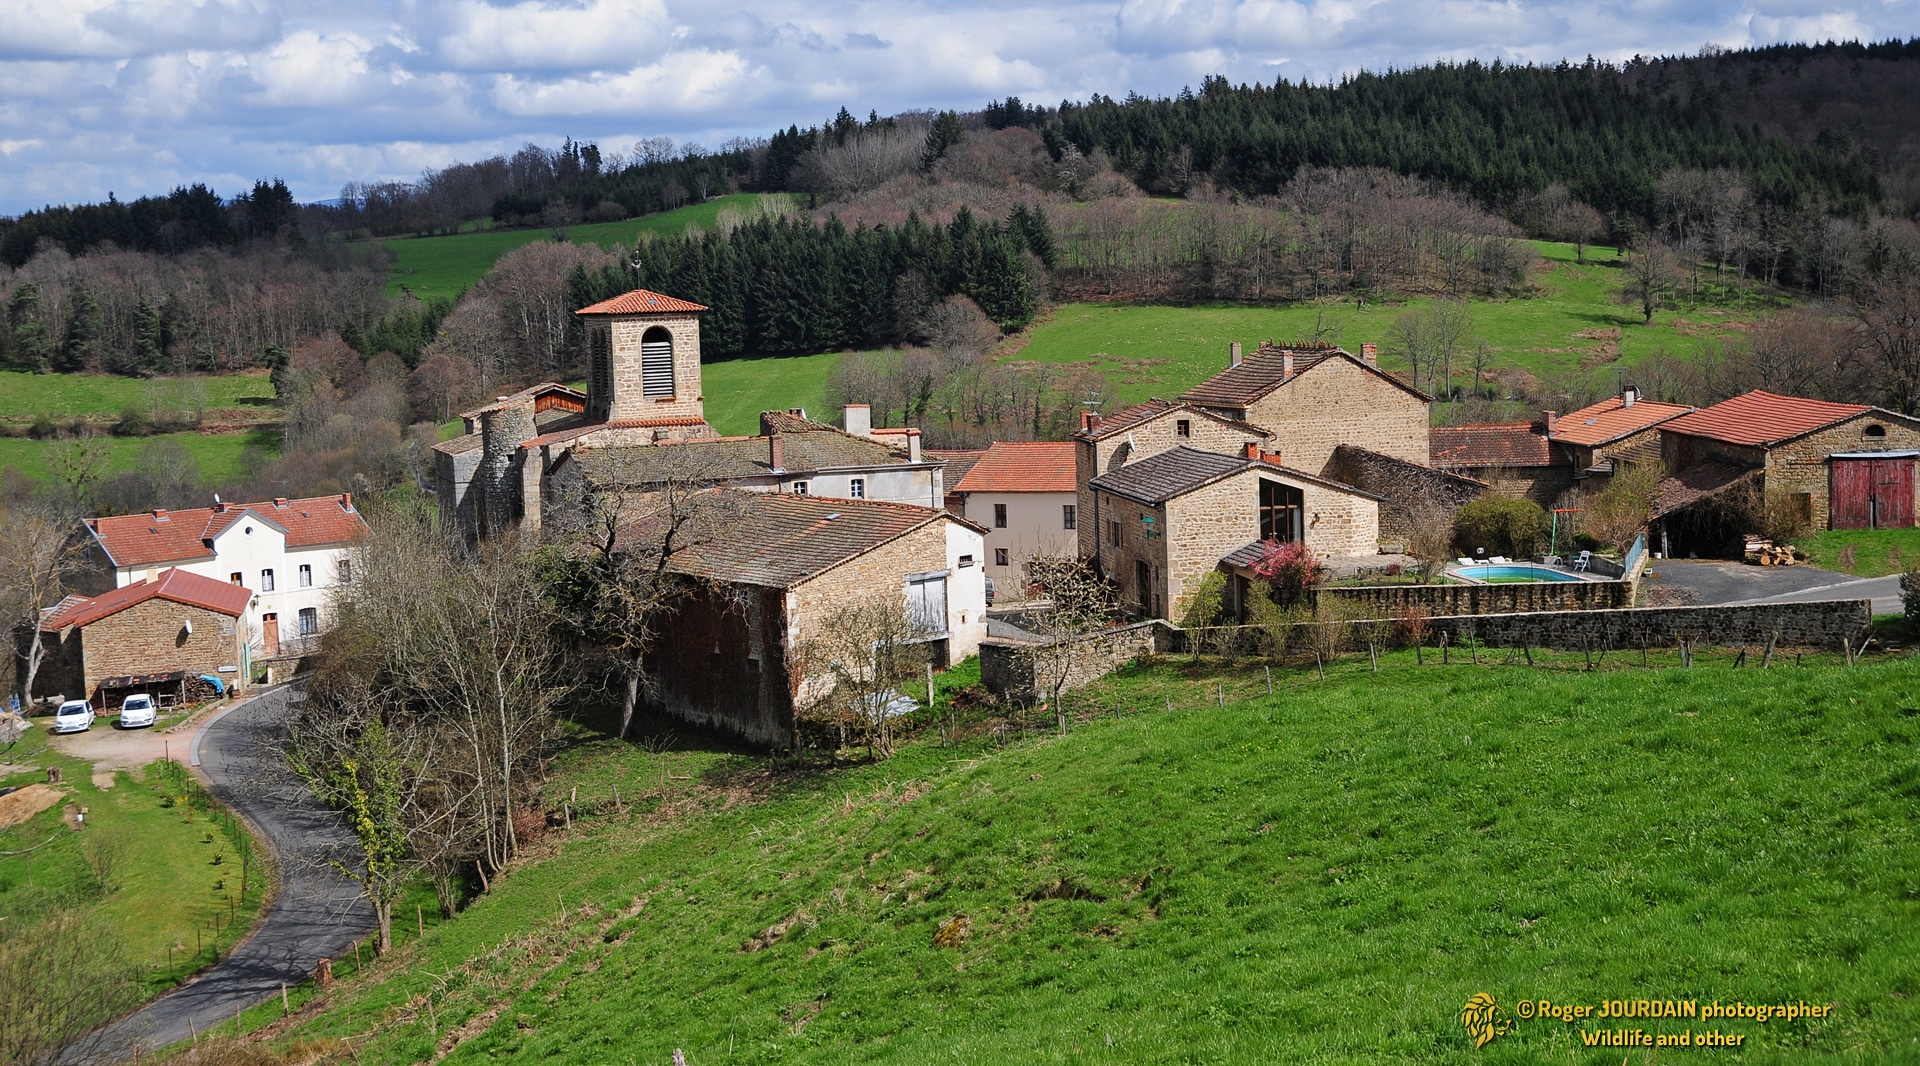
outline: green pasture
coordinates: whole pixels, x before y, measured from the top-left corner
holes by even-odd
[[[827,379],[840,356],[837,352],[816,355],[733,359],[703,364],[702,383],[706,419],[723,435],[758,434],[761,411],[803,407],[811,417],[834,422],[839,413],[826,411],[824,396]]]
[[[394,296],[408,290],[421,299],[456,296],[478,281],[503,253],[536,241],[551,239],[551,230],[542,227],[519,229],[486,229],[446,236],[391,238],[382,241],[394,257],[387,293]],[[619,222],[583,224],[569,227],[569,241],[597,244],[610,250],[617,245],[632,247],[641,233],[676,235],[691,225],[702,229],[712,226],[723,209],[731,208],[744,214],[757,210],[760,195],[745,193],[719,197],[672,211]]]
[[[0,913],[12,932],[29,935],[33,923],[58,911],[75,910],[100,922],[118,938],[149,997],[207,965],[251,926],[272,876],[257,857],[247,865],[248,892],[241,893],[242,863],[231,838],[208,817],[212,800],[185,787],[158,762],[137,771],[118,771],[110,788],[95,785],[89,763],[59,755],[46,743],[43,720],[35,720],[35,728],[8,756],[2,785],[21,786],[44,780],[47,765],[63,768],[62,801],[25,822],[0,832],[0,851],[14,852],[40,846],[28,854],[0,857]],[[84,828],[76,832],[64,816],[67,807],[85,808]],[[93,729],[109,730],[109,719],[102,718]],[[182,752],[190,736],[175,741]]]
[[[1818,531],[1794,542],[1808,552],[1811,564],[1820,568],[1865,577],[1878,577],[1920,568],[1920,528]]]
[[[238,480],[249,472],[242,460],[244,451],[253,446],[277,455],[282,442],[281,434],[271,429],[255,429],[240,432],[219,434],[181,432],[141,438],[95,437],[107,457],[100,471],[105,477],[138,467],[147,448],[161,441],[175,442],[196,459],[202,483],[217,484]],[[13,469],[37,480],[52,479],[61,453],[80,447],[78,440],[36,440],[28,438],[0,437],[0,470]]]
[[[1519,1001],[1594,1004],[1611,999],[1834,1004],[1824,1020],[1627,1021],[1630,1030],[1743,1033],[1742,1050],[1699,1053],[1739,1063],[1915,1061],[1920,1015],[1920,677],[1905,659],[1736,670],[1732,653],[1701,654],[1689,670],[1656,653],[1651,671],[1613,656],[1589,673],[1578,655],[1535,653],[1536,667],[1455,647],[1451,666],[1392,652],[1374,673],[1365,656],[1275,668],[1270,684],[1259,663],[1133,666],[1070,699],[1076,722],[1060,736],[1048,710],[1009,737],[963,714],[957,743],[932,730],[888,762],[831,766],[747,755],[665,734],[642,746],[579,738],[558,761],[544,804],[571,803],[574,820],[461,915],[351,979],[280,1039],[347,1038],[360,1062],[668,1062],[678,1048],[689,1063],[1620,1063],[1623,1050],[1584,1048],[1579,1026],[1516,1014]],[[1478,992],[1500,1002],[1513,1029],[1476,1051],[1458,1016]],[[277,1002],[250,1016],[248,1029],[280,1013]]]
[[[275,393],[266,371],[170,378],[142,379],[100,374],[41,374],[0,370],[0,420],[24,420],[43,415],[56,420],[81,416],[117,416],[130,405],[142,405],[163,410],[175,410],[197,403],[205,409],[270,406]]]

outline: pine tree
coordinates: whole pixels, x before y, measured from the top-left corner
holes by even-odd
[[[144,375],[158,372],[165,363],[165,335],[162,314],[150,301],[143,297],[138,302],[134,312],[132,346],[129,363],[126,372],[135,375]]]
[[[49,370],[53,352],[52,338],[44,320],[40,291],[35,283],[27,282],[15,290],[8,311],[8,319],[13,336],[13,357],[15,364],[25,369],[40,372]]]
[[[73,310],[70,316],[66,335],[53,363],[57,372],[74,373],[88,369],[99,355],[98,348],[104,332],[104,317],[98,301],[89,289],[81,288],[73,297]]]
[[[921,161],[921,171],[930,172],[935,164],[950,148],[964,141],[965,132],[959,116],[954,111],[943,111],[937,116],[928,133]]]

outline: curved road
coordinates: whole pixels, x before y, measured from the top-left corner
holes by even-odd
[[[211,783],[213,794],[251,819],[277,857],[280,875],[279,893],[264,922],[226,958],[194,980],[81,1042],[93,1048],[157,1048],[234,1019],[236,1012],[278,995],[283,982],[292,986],[310,977],[320,958],[336,958],[373,928],[371,910],[352,882],[324,863],[333,856],[357,857],[358,847],[334,814],[318,804],[287,765],[279,747],[285,735],[285,717],[303,696],[296,686],[283,686],[244,701],[202,727],[192,741],[191,757]]]

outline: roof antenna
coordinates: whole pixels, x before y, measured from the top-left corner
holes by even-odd
[[[217,492],[213,494],[213,500],[216,505],[218,505],[221,503],[220,496]]]

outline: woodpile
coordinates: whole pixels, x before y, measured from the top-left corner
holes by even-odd
[[[1790,566],[1807,558],[1804,552],[1789,545],[1776,546],[1769,540],[1762,538],[1748,537],[1745,546],[1745,561],[1750,564],[1765,566]]]

